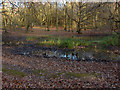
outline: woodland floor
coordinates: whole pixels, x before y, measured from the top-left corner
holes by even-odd
[[[2,48],[2,70],[3,70],[2,74],[3,88],[120,88],[120,62],[98,62],[76,61],[69,60],[62,58],[45,58],[41,56],[42,57],[36,57],[24,55],[21,55],[10,52],[13,51],[17,48],[15,47],[22,47],[22,45],[3,45]],[[61,36],[66,38],[67,37],[72,37],[73,35],[78,36],[79,36],[77,33],[67,32],[61,30],[61,31],[49,31],[37,30],[37,29],[33,32],[27,33],[23,33],[23,31],[18,31],[20,32],[14,31],[9,31],[9,33],[5,34],[3,34],[3,40],[4,42],[15,41],[22,41],[28,44],[35,43],[33,42],[27,42],[25,38],[25,36],[41,36],[39,37],[44,38],[47,36],[51,36],[56,37]]]

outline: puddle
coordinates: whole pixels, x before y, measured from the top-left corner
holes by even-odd
[[[22,48],[16,52],[14,53],[17,53],[21,55],[35,56],[39,56],[37,57],[41,56],[45,58],[54,58],[52,57],[61,58],[65,58],[69,60],[73,60],[78,61],[82,60],[85,61],[99,61],[97,62],[101,61],[99,62],[104,61],[102,62],[106,61],[104,62],[109,61],[116,61],[120,60],[120,55],[117,55],[113,53],[106,50],[94,49],[84,48],[74,51],[75,50],[71,51],[66,50],[49,49],[38,48],[37,46],[37,48],[31,47],[25,47],[27,48]]]
[[[66,51],[68,52],[61,51],[49,52],[45,52],[46,54],[46,56],[50,57],[54,57],[52,56],[62,58],[66,58],[70,60],[74,60],[79,61],[81,60],[86,61],[109,61],[113,60],[111,61],[116,60],[120,60],[120,55],[116,55],[111,52],[108,53],[107,51],[101,50],[98,51],[94,50],[91,49],[86,51],[85,49],[80,49],[82,50],[74,51]]]

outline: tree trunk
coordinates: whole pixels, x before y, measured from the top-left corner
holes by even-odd
[[[77,26],[77,30],[78,34],[82,34],[81,29],[80,21],[79,21]]]
[[[71,24],[70,26],[71,19],[69,17],[68,22],[69,29],[68,32],[70,32],[70,28]]]
[[[58,31],[58,12],[57,1],[56,4],[56,31]]]
[[[119,33],[120,31],[120,0],[118,3],[118,8],[119,20]]]
[[[71,2],[72,10],[72,14],[71,25],[71,30],[73,33],[73,2]]]
[[[78,34],[82,34],[81,31],[81,2],[78,2],[79,8],[79,9],[77,13],[79,16],[78,20],[79,20],[77,24],[78,24],[77,29]]]
[[[52,26],[52,5],[50,3],[50,26]]]
[[[50,24],[49,13],[49,9],[50,9],[48,5],[48,7],[47,10],[48,8],[47,13],[47,31],[50,31],[49,26],[50,28]]]
[[[64,4],[65,10],[64,9],[65,14],[65,25],[64,30],[67,31],[67,1],[65,6]]]
[[[5,31],[6,34],[7,30],[6,31],[7,24],[7,17],[5,16],[6,12],[5,13],[6,8],[5,10],[5,4],[4,0],[2,2],[3,6],[2,7],[3,16],[2,14],[3,20],[2,18],[3,22],[3,28]]]
[[[30,25],[28,23],[26,26],[26,33],[28,33]]]

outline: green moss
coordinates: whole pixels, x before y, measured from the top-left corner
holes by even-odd
[[[46,71],[42,69],[41,71],[42,73],[46,73]]]
[[[33,71],[34,74],[42,76],[42,73],[41,75],[39,71]]]
[[[54,79],[58,77],[56,74],[54,74],[49,77]]]
[[[71,76],[80,78],[81,77],[85,77],[92,76],[97,77],[98,74],[92,73],[73,73],[69,72],[67,73],[66,74],[66,75],[71,77]]]
[[[30,36],[26,37],[27,42],[28,41],[32,41],[37,39],[38,38],[40,37],[35,37]]]
[[[33,70],[33,72],[34,74],[42,76],[43,74],[46,75],[48,73],[44,71],[46,70]]]
[[[57,73],[57,75],[60,75],[64,73],[64,72],[59,73],[61,72]]]
[[[40,70],[33,70],[33,73],[36,74],[40,74]]]
[[[57,78],[63,73],[65,72],[58,72],[60,73],[51,74],[50,77],[47,78],[53,78],[53,79]]]
[[[18,76],[22,76],[22,77],[26,76],[26,73],[15,70],[4,68],[3,67],[2,71],[8,74]]]

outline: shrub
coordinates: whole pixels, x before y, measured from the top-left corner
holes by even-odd
[[[60,43],[59,47],[62,48],[74,48],[75,47],[75,43],[71,40],[67,39],[69,40],[64,40]]]
[[[113,36],[105,37],[100,43],[101,45],[105,47],[112,46],[119,46],[120,44],[120,35],[115,35]]]

